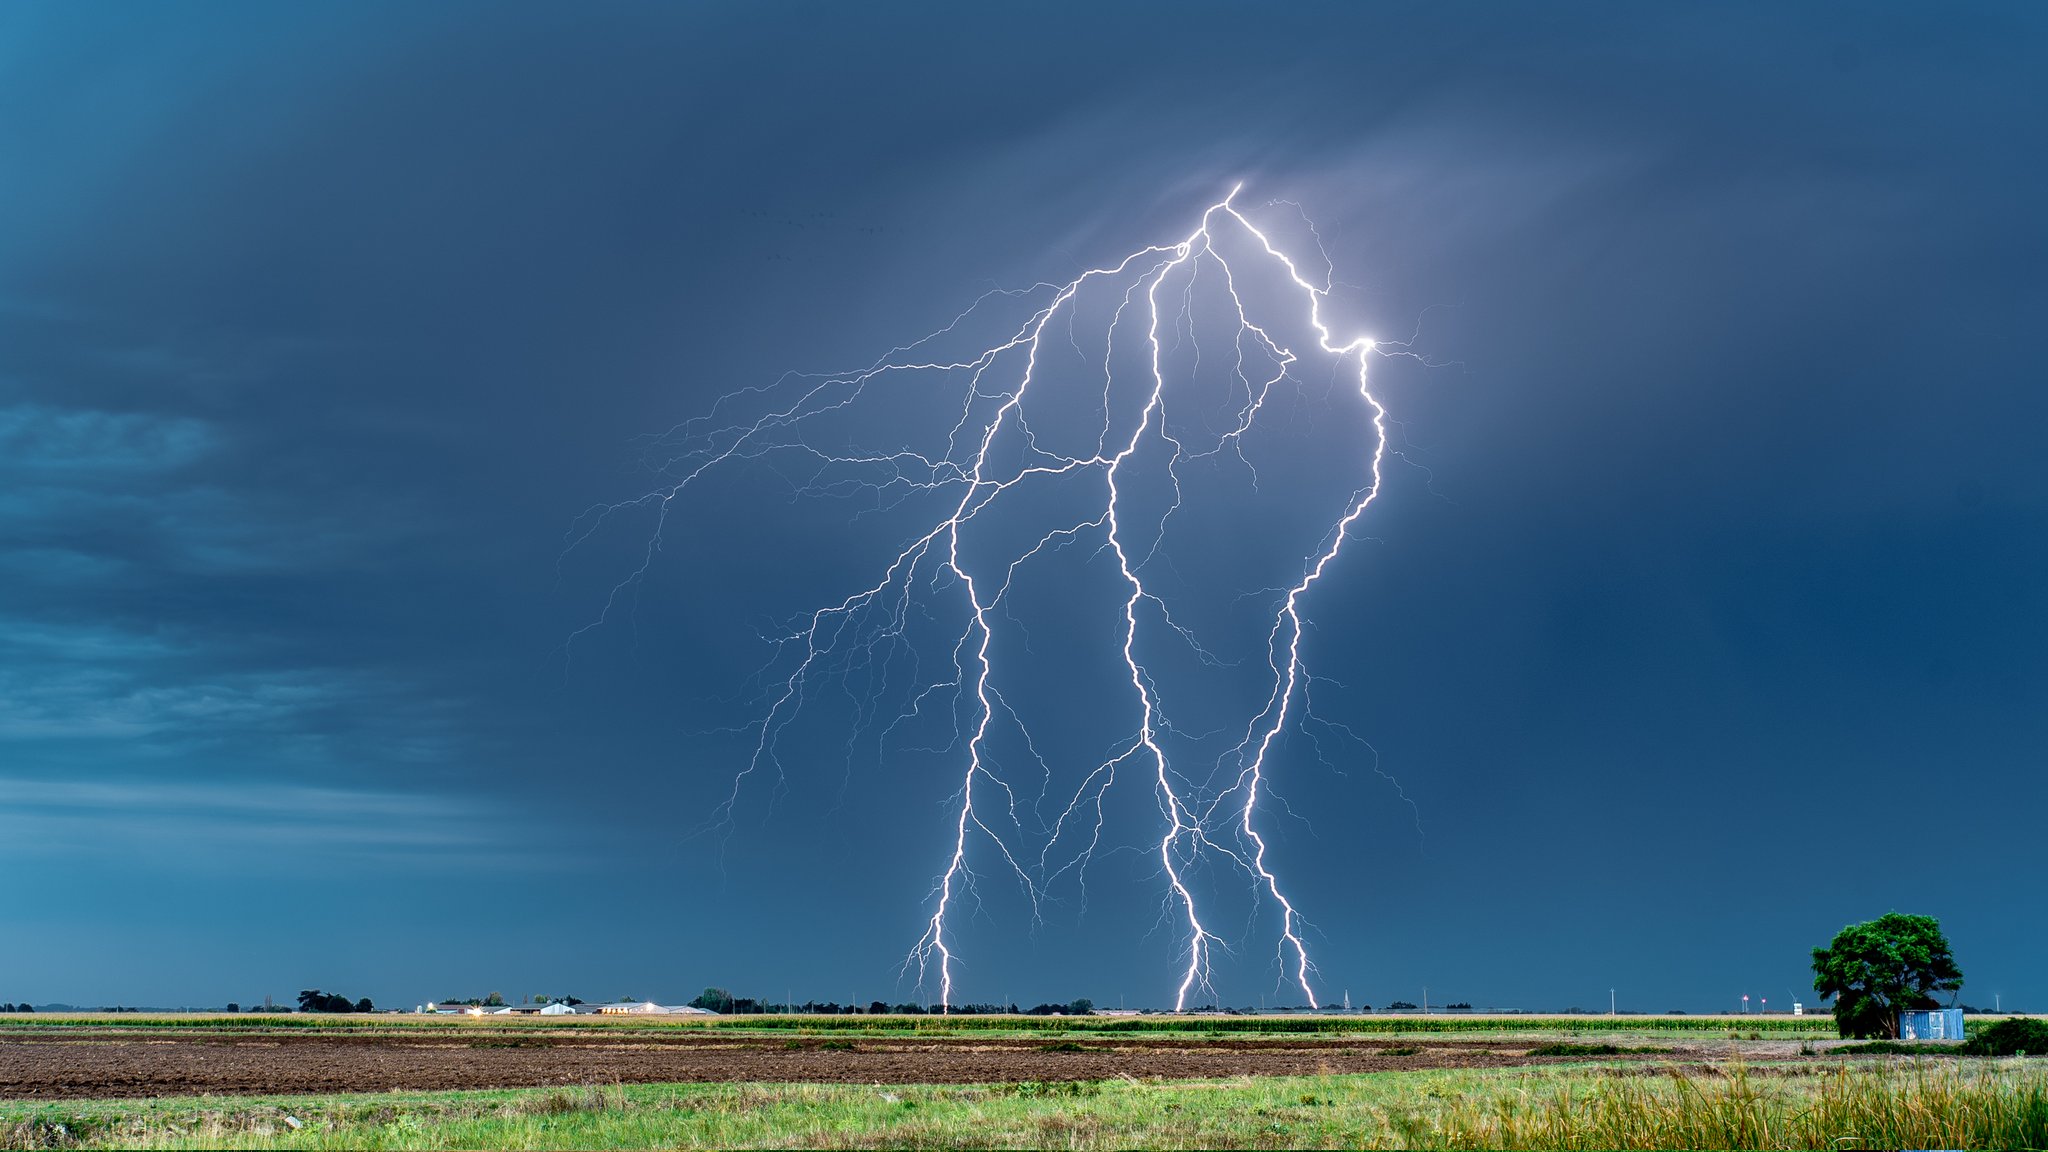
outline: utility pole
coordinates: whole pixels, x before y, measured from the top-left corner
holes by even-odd
[[[1423,985],[1423,996],[1422,1011],[1425,1016],[1429,1013],[1428,1003],[1427,986]]]

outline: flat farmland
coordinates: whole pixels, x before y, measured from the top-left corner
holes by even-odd
[[[121,1015],[0,1020],[0,1149],[91,1147],[405,1148],[910,1147],[1030,1148],[1363,1147],[2048,1147],[2048,1077],[2038,1060],[1839,1052],[1823,1018],[1255,1017],[1032,1018],[826,1017],[558,1020],[377,1016]]]
[[[1544,1053],[1545,1046],[1587,1040],[1589,1018],[1223,1017],[1058,1018],[780,1017],[680,1021],[499,1020],[373,1016],[141,1016],[123,1014],[14,1020],[0,1027],[0,1098],[61,1099],[223,1094],[520,1088],[601,1083],[727,1082],[949,1084],[1325,1075],[1424,1069],[1497,1068],[1585,1059]],[[1806,1021],[1770,1018],[1772,1031],[1702,1017],[1681,1031],[1657,1019],[1654,1031],[1624,1031],[1620,1020],[1601,1020],[1596,1038],[1619,1049],[1616,1060],[1704,1062],[1742,1052],[1752,1059],[1795,1058],[1806,1036],[1820,1036]]]

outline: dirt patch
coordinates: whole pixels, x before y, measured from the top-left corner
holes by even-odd
[[[357,1036],[142,1036],[110,1030],[91,1034],[0,1037],[0,1098],[113,1098],[208,1094],[280,1094],[534,1087],[616,1082],[1002,1083],[1032,1081],[1310,1075],[1432,1068],[1488,1068],[1552,1062],[1524,1055],[1528,1046],[1481,1041],[1426,1042],[1339,1038],[1184,1039],[1123,1037],[1099,1039],[874,1037],[836,1038],[740,1037],[704,1034],[527,1036],[411,1037],[400,1034]]]

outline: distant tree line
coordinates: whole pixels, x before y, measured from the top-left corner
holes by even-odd
[[[1080,998],[1065,1004],[1040,1004],[1028,1009],[1020,1009],[1017,1004],[971,1003],[951,1005],[926,1005],[915,1003],[896,1003],[874,1000],[863,1006],[857,1003],[775,1000],[760,998],[737,997],[724,988],[708,987],[689,1002],[689,1006],[723,1014],[908,1015],[982,1015],[1017,1014],[1050,1015],[1054,1014],[1087,1015],[1094,1011],[1093,1000]]]
[[[0,1013],[33,1013],[35,1010],[33,1006],[27,1003],[0,1003]]]
[[[1093,1015],[1094,1005],[1092,1000],[1084,997],[1076,999],[1066,1004],[1040,1004],[1026,1010],[1026,1015],[1071,1015],[1078,1016]]]
[[[375,1010],[372,1001],[366,997],[353,1002],[344,996],[325,993],[318,989],[309,989],[298,992],[299,1011],[311,1013],[346,1013],[350,1012],[369,1013]]]

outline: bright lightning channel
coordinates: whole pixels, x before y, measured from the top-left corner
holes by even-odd
[[[1303,920],[1271,863],[1261,826],[1278,739],[1308,710],[1303,603],[1329,570],[1381,490],[1387,413],[1368,385],[1368,360],[1387,351],[1367,337],[1340,339],[1323,316],[1331,282],[1311,283],[1297,262],[1234,205],[1241,186],[1203,211],[1194,230],[1174,243],[1148,246],[1066,282],[986,295],[946,327],[851,373],[786,376],[772,385],[728,394],[707,415],[672,429],[662,467],[673,481],[634,500],[591,508],[570,531],[569,548],[584,542],[620,512],[651,508],[655,522],[637,566],[615,585],[590,629],[600,625],[649,574],[675,507],[709,472],[773,456],[808,467],[800,493],[866,492],[890,507],[914,496],[943,495],[950,510],[916,534],[870,585],[801,617],[772,641],[791,672],[768,680],[748,757],[715,815],[725,825],[751,777],[772,770],[778,792],[786,783],[777,745],[819,677],[865,672],[881,679],[918,619],[920,593],[957,587],[964,625],[949,641],[950,672],[916,687],[879,739],[951,698],[961,759],[949,822],[951,849],[928,897],[931,911],[904,962],[922,988],[935,971],[940,1005],[954,1002],[958,915],[976,880],[969,848],[984,840],[1038,910],[1044,888],[1070,870],[1084,871],[1103,836],[1104,798],[1123,765],[1142,767],[1163,817],[1154,852],[1180,951],[1173,982],[1176,1011],[1209,987],[1213,953],[1226,943],[1206,921],[1190,873],[1209,854],[1229,862],[1280,910],[1276,960],[1312,1006],[1318,1002]],[[1161,518],[1149,543],[1134,538],[1126,501],[1127,464],[1151,443],[1170,445],[1171,515],[1181,506],[1180,464],[1229,450],[1244,461],[1243,441],[1298,358],[1267,325],[1256,324],[1239,287],[1240,271],[1216,244],[1223,232],[1278,276],[1320,352],[1354,371],[1369,469],[1292,584],[1280,590],[1264,647],[1271,689],[1221,762],[1236,764],[1224,788],[1199,788],[1173,766],[1161,736],[1169,729],[1156,680],[1139,654],[1147,624],[1162,623],[1203,657],[1209,656],[1143,578],[1167,526]],[[1036,747],[998,686],[995,621],[1021,565],[1084,539],[1113,555],[1124,587],[1120,656],[1137,723],[1130,739],[1092,769],[1051,824],[1036,860],[989,823],[992,804],[1019,828],[1017,793],[993,764],[990,740],[1005,721]],[[1218,269],[1238,326],[1234,338],[1243,402],[1230,429],[1202,452],[1190,452],[1166,422],[1170,386],[1161,320],[1188,321],[1193,278],[1206,263]],[[1093,452],[1074,456],[1043,447],[1025,416],[1049,329],[1064,316],[1070,342],[1078,296],[1099,286],[1123,291],[1102,343],[1102,428]],[[965,377],[959,412],[941,450],[829,451],[807,439],[806,428],[853,407],[886,377],[928,373]],[[1046,533],[994,571],[979,571],[962,555],[962,529],[982,517],[998,517],[1001,498],[1025,484],[1086,474],[1103,477],[1099,512]],[[926,354],[992,299],[1042,300],[1006,338],[962,359]],[[1138,386],[1145,404],[1128,436],[1113,436],[1114,352],[1119,329],[1141,322],[1147,371]],[[1050,853],[1093,810],[1086,846],[1056,868]],[[1244,372],[1247,340],[1277,367],[1259,384]],[[1023,439],[1021,461],[1005,465],[995,448],[1005,434]],[[879,687],[855,717],[860,728],[878,720]],[[1183,283],[1180,313],[1161,304],[1168,283]],[[725,415],[749,402],[767,408],[751,418]]]

